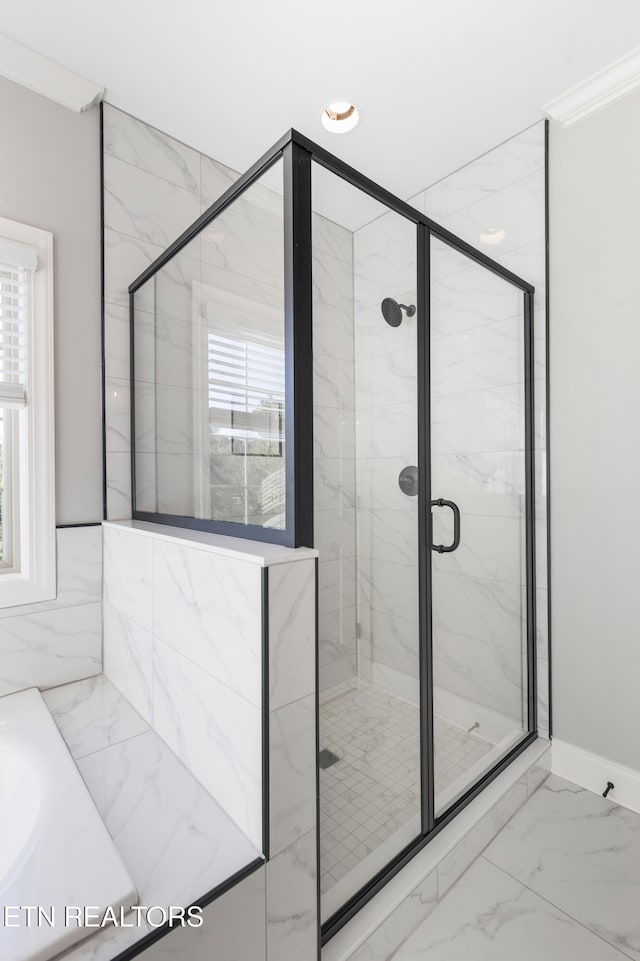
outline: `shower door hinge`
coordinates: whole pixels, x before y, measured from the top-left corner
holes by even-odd
[[[361,639],[362,633],[361,623],[360,622],[356,622],[356,638],[357,640]]]

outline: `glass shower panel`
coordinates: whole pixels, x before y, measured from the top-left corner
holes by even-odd
[[[421,833],[421,763],[419,689],[418,556],[417,457],[417,242],[415,225],[313,163],[313,321],[315,466],[314,479],[315,544],[319,553],[320,788],[321,903],[323,920],[329,918]]]
[[[283,177],[281,159],[228,206],[136,292],[134,301],[136,508],[141,512],[285,529],[285,382]]]
[[[527,670],[526,459],[525,323],[522,291],[451,247],[432,238],[430,255],[431,373],[430,387],[431,427],[432,567],[435,805],[436,816],[443,812],[520,740],[528,729]]]

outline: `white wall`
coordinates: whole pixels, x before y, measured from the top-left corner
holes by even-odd
[[[99,115],[97,108],[77,114],[0,77],[0,115],[2,119],[2,148],[0,152],[0,215],[53,232],[54,250],[56,488],[57,524],[96,522],[102,520],[102,452],[100,352],[100,182]]]
[[[640,94],[633,94],[569,129],[551,128],[550,156],[551,262],[550,277],[552,586],[553,686],[554,736],[566,742],[640,770],[640,697],[640,608],[638,604],[638,536],[640,532],[638,481],[640,474],[640,319],[638,307],[638,279],[640,252]]]

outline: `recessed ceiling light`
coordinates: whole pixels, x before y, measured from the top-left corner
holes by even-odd
[[[479,238],[482,243],[493,245],[501,243],[506,237],[506,231],[501,228],[488,228],[485,232],[481,233]]]
[[[321,117],[323,126],[330,132],[335,133],[345,133],[354,129],[359,121],[359,113],[356,107],[351,103],[344,101],[338,101],[330,104],[323,109]]]

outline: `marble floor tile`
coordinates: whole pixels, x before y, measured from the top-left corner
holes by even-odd
[[[495,864],[632,958],[640,960],[640,816],[574,784],[552,775],[488,848],[484,855]]]
[[[394,961],[516,961],[570,961],[623,961],[623,955],[587,929],[483,858],[480,858],[451,890],[430,916],[409,938],[394,957]]]
[[[257,858],[259,854],[231,820],[154,732],[150,731],[81,759],[76,762],[90,793],[137,887],[139,903],[151,905],[185,905],[191,903]]]
[[[99,675],[43,692],[43,698],[74,759],[78,759],[147,731],[148,725],[104,675]]]

